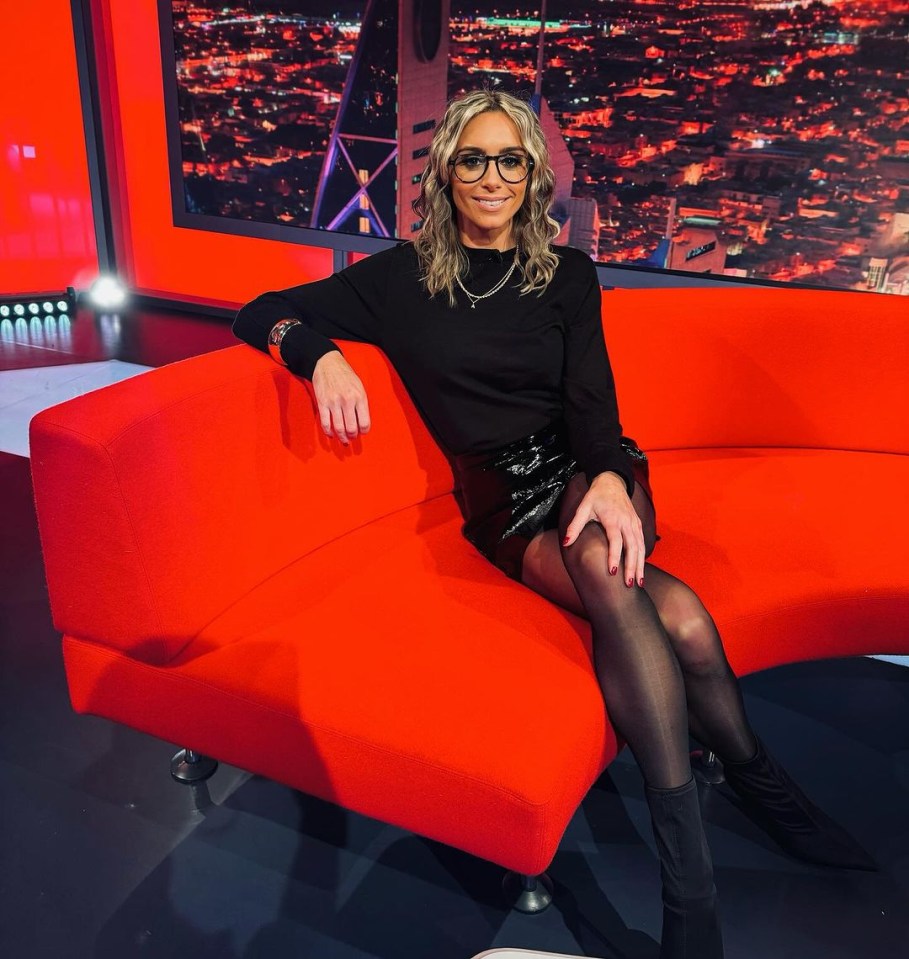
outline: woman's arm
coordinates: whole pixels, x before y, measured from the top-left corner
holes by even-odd
[[[563,409],[573,453],[590,482],[602,472],[615,472],[622,478],[630,497],[634,488],[634,477],[629,460],[621,446],[622,431],[619,418],[614,379],[603,336],[601,313],[601,291],[593,262],[582,256],[579,300],[566,321],[565,352],[562,385]]]
[[[280,342],[280,357],[293,373],[311,380],[317,362],[329,352],[340,350],[330,338],[345,339],[381,345],[388,282],[396,252],[395,248],[371,256],[327,278],[284,290],[264,293],[241,308],[234,321],[233,331],[236,336],[263,352],[268,352],[268,336],[275,324],[284,319],[296,320],[300,323],[289,328]]]
[[[566,323],[565,359],[562,390],[564,412],[572,450],[588,481],[589,487],[568,527],[562,546],[570,546],[587,523],[593,520],[602,525],[609,544],[607,561],[610,574],[617,575],[620,562],[624,559],[623,575],[627,585],[643,584],[645,549],[641,522],[631,502],[635,482],[631,465],[621,446],[621,432],[614,380],[603,336],[601,314],[601,293],[594,265],[589,259],[585,265],[579,304]]]
[[[366,342],[382,346],[382,319],[386,315],[387,285],[395,253],[393,249],[365,259],[328,278],[281,291],[265,293],[239,310],[233,325],[234,335],[263,352],[269,352],[269,334],[282,319],[296,321],[281,332],[278,347],[280,360],[294,373],[310,380],[323,430],[328,437],[335,435],[346,446],[353,437],[369,431],[371,423],[366,393],[361,381],[330,337]]]

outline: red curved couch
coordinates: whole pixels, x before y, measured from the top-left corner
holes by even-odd
[[[322,436],[306,387],[262,355],[243,345],[165,367],[47,410],[32,423],[32,466],[51,602],[75,710],[102,715],[531,875],[544,871],[584,793],[618,751],[591,667],[588,625],[500,574],[462,538],[450,470],[383,355],[374,348],[348,343],[343,349],[368,386],[373,432],[347,450]],[[626,431],[650,452],[662,539],[652,559],[692,583],[713,611],[739,674],[795,660],[866,653],[909,652],[909,509],[908,325],[900,298],[815,291],[687,290],[605,292],[604,316]]]

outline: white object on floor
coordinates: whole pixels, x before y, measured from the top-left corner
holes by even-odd
[[[34,415],[49,407],[152,369],[151,367],[114,360],[96,362],[0,371],[0,451],[28,457],[28,425]]]
[[[502,948],[498,948],[482,952],[472,958],[475,959],[584,959],[584,957],[573,954],[571,955],[546,952],[530,951],[522,949]]]
[[[869,658],[873,658],[893,663],[902,666],[909,666],[909,656],[901,655],[874,655]]]

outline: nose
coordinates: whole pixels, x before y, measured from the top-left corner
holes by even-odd
[[[501,177],[495,160],[489,160],[485,171],[480,180],[480,184],[485,188],[496,189],[500,186],[506,183]]]

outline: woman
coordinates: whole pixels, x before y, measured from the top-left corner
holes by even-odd
[[[723,759],[727,780],[748,809],[788,851],[809,861],[873,869],[867,854],[804,797],[756,739],[746,719],[740,692],[713,622],[695,594],[681,581],[646,561],[657,537],[645,455],[621,435],[613,379],[602,335],[600,290],[593,262],[579,251],[550,246],[559,229],[549,215],[554,180],[541,127],[527,104],[504,93],[477,90],[451,103],[432,141],[416,210],[425,220],[417,240],[371,257],[327,279],[258,298],[240,310],[234,328],[237,335],[311,381],[324,433],[345,443],[371,429],[368,401],[362,384],[329,336],[375,343],[390,357],[429,426],[452,460],[465,519],[464,534],[492,563],[547,598],[588,618],[592,628],[595,670],[612,724],[631,747],[645,780],[663,880],[662,959],[714,959],[723,953],[712,870],[689,761],[688,732]]]

